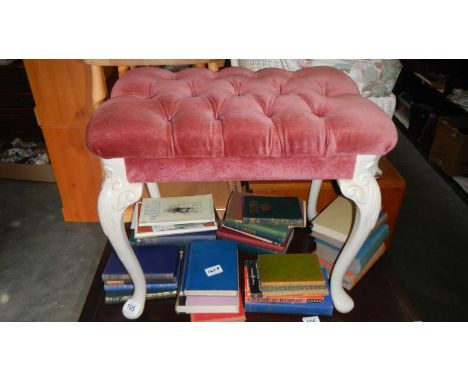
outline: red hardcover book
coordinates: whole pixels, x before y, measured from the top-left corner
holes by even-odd
[[[227,227],[222,226],[218,228],[216,235],[221,238],[226,239],[237,241],[251,245],[275,251],[284,253],[289,243],[286,243],[286,246],[280,246],[276,245],[260,240],[258,240],[249,235],[244,234],[238,231],[230,229]]]

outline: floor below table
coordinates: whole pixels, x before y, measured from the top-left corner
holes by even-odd
[[[363,278],[349,293],[356,305],[350,313],[344,314],[335,311],[331,317],[320,316],[320,321],[350,322],[377,321],[383,322],[396,321],[420,321],[420,317],[410,302],[406,293],[400,286],[396,278],[387,254],[386,254],[373,266]],[[108,242],[104,250],[88,295],[80,316],[79,321],[103,321],[107,322],[124,321],[130,321],[123,317],[121,310],[123,304],[109,305],[104,304],[104,293],[101,275],[110,252],[110,246]],[[190,315],[176,313],[174,307],[176,298],[146,301],[144,313],[137,321],[190,321]],[[288,252],[293,253],[307,252],[314,248],[314,244],[307,230],[296,230]],[[252,322],[271,322],[302,321],[302,315],[246,313],[246,320]],[[239,253],[239,265],[251,256]],[[241,290],[243,290],[243,277],[240,276]],[[240,270],[244,269],[240,266]]]

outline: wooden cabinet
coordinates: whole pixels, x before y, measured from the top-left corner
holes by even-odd
[[[379,166],[382,170],[382,175],[378,180],[381,192],[382,202],[382,207],[388,215],[388,219],[387,224],[389,225],[390,235],[386,243],[388,247],[391,241],[400,209],[406,187],[406,182],[391,163],[384,156],[380,161]],[[288,181],[282,182],[260,181],[252,181],[248,183],[248,189],[253,192],[263,194],[291,196],[297,196],[307,201],[308,199],[311,181]],[[317,210],[320,211],[332,201],[339,193],[335,184],[328,180],[323,182],[317,203]]]
[[[90,67],[79,60],[23,60],[35,102],[36,117],[43,133],[62,202],[62,210],[65,221],[73,221],[82,222],[98,220],[97,209],[97,200],[101,184],[102,172],[99,159],[87,150],[85,142],[85,133],[88,120],[92,112],[91,97],[91,78]]]
[[[85,222],[98,221],[97,202],[103,175],[99,158],[93,154],[87,149],[85,139],[86,126],[92,113],[91,66],[80,60],[24,60],[25,67],[34,98],[36,117],[41,128],[47,145],[54,173],[62,202],[64,221]],[[213,194],[216,207],[220,209],[225,206],[229,193],[228,183],[224,182],[184,183],[160,183],[161,196],[170,196],[209,193]],[[125,221],[129,221],[133,211],[128,210],[125,216]]]

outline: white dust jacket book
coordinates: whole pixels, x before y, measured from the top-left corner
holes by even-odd
[[[312,222],[312,233],[324,236],[337,241],[339,243],[344,243],[348,237],[352,227],[354,215],[354,207],[352,202],[346,198],[341,196],[339,196],[331,202]]]
[[[143,198],[142,203],[141,212],[139,221],[140,225],[164,225],[215,222],[215,218],[213,199],[210,193],[205,195],[186,196],[176,197],[148,198]]]

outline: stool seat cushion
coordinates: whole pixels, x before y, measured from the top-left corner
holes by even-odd
[[[317,177],[338,178],[334,175],[351,175],[356,155],[364,154],[384,155],[395,146],[397,138],[395,126],[389,117],[377,106],[361,96],[352,79],[337,69],[326,67],[314,67],[291,72],[280,69],[265,69],[255,72],[242,68],[228,68],[216,73],[207,69],[193,68],[172,72],[158,68],[140,68],[129,71],[114,85],[111,96],[91,117],[87,131],[87,143],[91,151],[103,158],[125,158],[129,181],[199,180],[236,179],[309,179],[313,172]],[[325,166],[321,173],[317,166]]]

